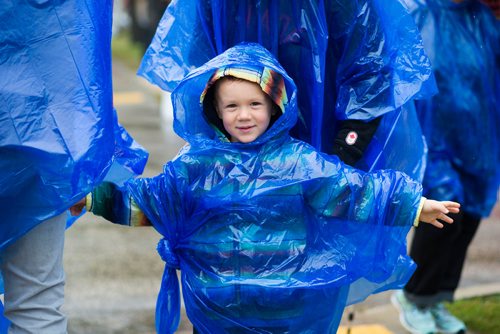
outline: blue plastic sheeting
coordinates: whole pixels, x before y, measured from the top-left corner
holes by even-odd
[[[500,23],[488,8],[478,1],[465,1],[459,4],[444,0],[413,1],[409,0],[408,4],[422,34],[425,48],[431,58],[440,92],[433,98],[423,101],[418,101],[417,106],[420,119],[429,143],[429,165],[425,174],[424,189],[428,196],[440,200],[454,199],[461,203],[461,210],[482,217],[488,216],[496,202],[500,183],[500,56]]]
[[[167,163],[163,173],[153,178],[131,180],[126,186],[132,197],[163,237],[157,248],[166,265],[156,311],[157,332],[173,334],[179,322],[180,300],[179,284],[175,270],[181,269],[183,296],[188,317],[200,333],[335,333],[345,306],[351,300],[360,300],[375,292],[404,285],[413,272],[415,263],[406,255],[406,236],[415,218],[421,195],[421,185],[399,172],[388,170],[368,174],[345,165],[336,157],[320,153],[307,143],[292,138],[288,133],[297,121],[297,94],[294,82],[266,49],[257,44],[242,43],[230,49],[189,74],[172,93],[175,132],[190,144],[172,161]],[[199,97],[216,69],[228,67],[273,69],[284,77],[288,100],[283,113],[264,134],[251,143],[230,143],[220,139],[219,134],[206,120]]]
[[[112,13],[112,1],[14,1],[0,0],[0,213],[0,249],[11,243],[41,222],[63,212],[90,191],[105,178],[118,182],[142,172],[148,154],[133,141],[123,128],[118,124],[112,101],[111,56],[110,52]]]
[[[167,9],[159,25],[155,36],[142,61],[139,74],[169,92],[191,70],[232,46],[242,41],[258,42],[273,53],[298,85],[299,121],[292,131],[292,135],[308,142],[325,153],[331,153],[339,120],[350,119],[369,120],[382,115],[391,118],[382,122],[368,151],[356,167],[368,170],[391,168],[402,170],[417,179],[421,179],[425,165],[424,157],[426,149],[411,100],[432,95],[436,90],[429,60],[424,52],[418,31],[411,17],[398,0],[361,0],[291,1],[251,0],[229,1],[173,0]]]
[[[3,315],[4,308],[2,303],[0,303],[0,333],[5,334],[7,333],[10,323]]]

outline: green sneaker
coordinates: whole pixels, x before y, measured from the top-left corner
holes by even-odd
[[[438,303],[438,304],[430,308],[430,312],[434,318],[436,325],[438,329],[441,333],[450,334],[462,334],[466,333],[466,327],[463,321],[452,315],[445,307],[443,303]]]
[[[399,290],[393,294],[392,293],[391,300],[392,304],[399,310],[399,319],[404,328],[413,334],[433,334],[437,332],[437,328],[433,317],[429,309],[420,309],[406,298],[402,290]]]

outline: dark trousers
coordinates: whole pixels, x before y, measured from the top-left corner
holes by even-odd
[[[459,283],[468,248],[479,226],[480,218],[462,212],[451,216],[455,222],[450,225],[446,223],[444,229],[439,229],[429,224],[421,223],[415,231],[410,251],[410,255],[417,264],[417,269],[407,284],[404,289],[407,298],[421,307],[427,307],[439,302],[453,300],[453,295]]]

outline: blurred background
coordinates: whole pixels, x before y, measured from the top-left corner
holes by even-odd
[[[156,30],[157,25],[170,1],[168,0],[115,0],[113,14],[113,36],[124,38],[124,34],[143,51],[147,48]]]

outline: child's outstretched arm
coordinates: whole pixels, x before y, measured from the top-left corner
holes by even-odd
[[[447,215],[450,213],[459,213],[460,204],[456,202],[448,201],[438,201],[430,199],[423,198],[422,199],[423,203],[422,208],[419,215],[418,220],[424,222],[431,224],[439,228],[443,228],[444,225],[440,221],[451,224],[453,223],[453,219]]]
[[[150,226],[151,224],[127,192],[121,190],[113,184],[108,182],[104,182],[96,188],[89,194],[70,207],[70,213],[74,216],[81,214],[84,207],[89,211],[110,221],[117,224],[131,226]]]

